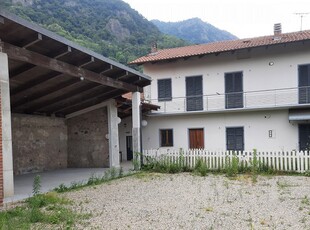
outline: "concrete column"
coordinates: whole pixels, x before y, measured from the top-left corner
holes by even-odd
[[[138,157],[136,153],[141,153],[141,140],[140,125],[141,121],[140,114],[140,102],[141,104],[140,92],[136,92],[132,93],[132,131],[133,151],[133,160],[137,162],[140,162],[140,158]]]
[[[118,127],[119,119],[118,117],[116,104],[115,100],[111,100],[108,104],[108,113],[109,141],[109,162],[110,168],[115,167],[119,168],[120,166],[119,146],[119,138]]]
[[[1,96],[0,101],[1,99],[2,131],[2,142],[3,164],[3,180],[4,198],[15,195],[14,194],[13,171],[13,161],[12,142],[11,119],[10,96],[9,78],[8,63],[8,56],[4,53],[0,52],[0,80]]]

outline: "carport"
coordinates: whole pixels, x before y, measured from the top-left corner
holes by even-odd
[[[2,138],[0,149],[0,178],[0,198],[12,196],[14,192],[13,174],[18,175],[70,168],[91,168],[120,167],[118,125],[121,121],[118,116],[119,98],[125,93],[132,92],[132,124],[133,147],[134,151],[140,151],[140,93],[143,87],[150,84],[150,78],[134,70],[77,45],[53,33],[4,11],[0,9],[0,84],[1,96],[0,105],[1,111],[0,134]]]

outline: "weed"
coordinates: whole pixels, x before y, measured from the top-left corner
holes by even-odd
[[[257,150],[255,149],[253,149],[253,158],[251,168],[252,178],[252,182],[255,183],[257,182],[258,171],[259,163],[257,157]]]
[[[304,199],[303,197],[301,203],[305,205],[310,205],[310,201],[307,195],[306,197],[305,195]]]
[[[238,173],[239,160],[238,159],[234,153],[232,157],[233,158],[226,157],[225,162],[225,171],[228,177],[232,177],[237,175]]]
[[[39,194],[40,194],[41,186],[41,179],[40,175],[36,175],[34,178],[33,184],[33,188],[32,192],[34,196],[35,196]]]
[[[204,209],[206,212],[213,212],[213,207],[208,207]]]
[[[118,176],[119,178],[123,177],[123,172],[124,174],[123,169],[122,167],[119,168],[119,172]]]
[[[209,170],[207,164],[200,158],[198,158],[198,159],[195,166],[194,171],[194,173],[197,173],[201,175],[202,176],[206,176]]]
[[[304,175],[305,176],[310,177],[310,170],[309,170],[305,172]]]
[[[134,167],[134,171],[135,170],[137,171],[141,169],[141,157],[143,157],[142,154],[143,153],[135,152],[134,155],[132,162]]]
[[[113,168],[110,168],[110,179],[115,179],[117,175],[117,171],[115,167],[111,167]]]
[[[281,189],[284,189],[290,187],[294,186],[290,184],[286,181],[283,181],[277,180],[277,182],[276,182],[278,187]]]

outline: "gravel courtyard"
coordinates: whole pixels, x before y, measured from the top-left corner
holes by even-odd
[[[257,183],[253,184],[250,176],[240,176],[233,180],[221,175],[210,175],[206,177],[195,176],[185,173],[172,175],[143,173],[113,181],[109,183],[65,194],[64,195],[75,202],[74,209],[84,212],[91,212],[92,216],[87,226],[79,227],[83,229],[222,229],[303,229],[310,230],[310,177],[292,176],[259,176]]]

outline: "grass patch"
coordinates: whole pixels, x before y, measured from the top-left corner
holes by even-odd
[[[118,179],[129,175],[125,175],[122,168],[116,169],[117,168],[112,168],[110,169],[105,171],[103,176],[101,176],[101,177],[94,174],[85,182],[72,182],[71,185],[68,186],[64,184],[61,184],[57,187],[53,190],[59,193],[62,193],[70,191],[76,190],[89,186],[93,186],[105,183],[115,179]]]
[[[91,216],[88,214],[79,214],[71,210],[68,206],[72,203],[69,200],[61,197],[55,192],[51,192],[44,194],[38,194],[32,197],[27,199],[24,203],[19,206],[9,210],[0,212],[0,228],[3,229],[13,230],[18,229],[24,230],[33,229],[35,226],[40,229],[44,229],[48,226],[51,226],[52,229],[73,229],[76,225],[78,223],[89,218]]]

